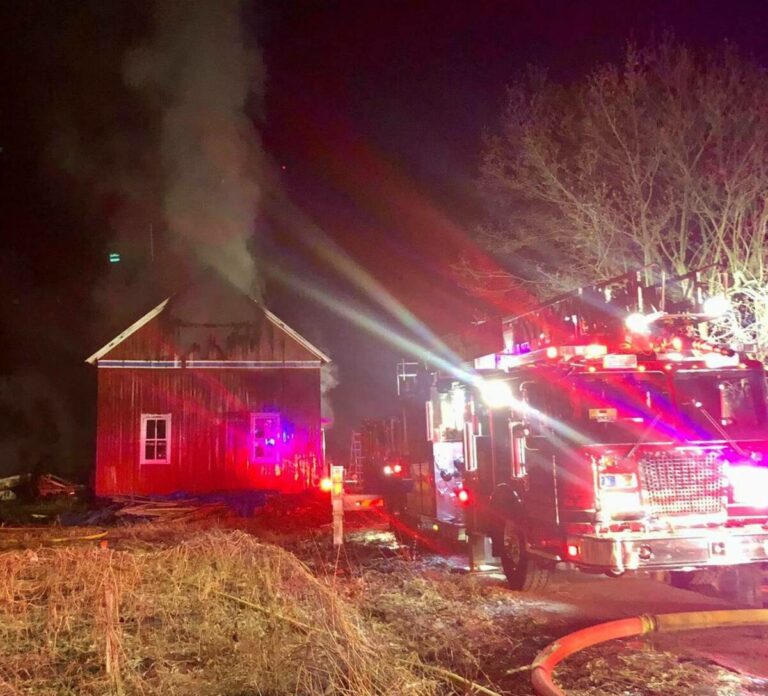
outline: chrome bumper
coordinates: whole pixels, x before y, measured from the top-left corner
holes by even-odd
[[[768,529],[757,525],[740,528],[694,529],[671,532],[617,533],[598,535],[569,536],[567,560],[586,569],[619,572],[630,570],[676,569],[698,567],[727,566],[763,562],[768,562]]]

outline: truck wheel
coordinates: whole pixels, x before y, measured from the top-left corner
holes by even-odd
[[[526,549],[524,535],[510,519],[505,522],[504,540],[501,558],[502,565],[510,588],[519,591],[534,591],[544,589],[549,581],[550,569],[543,566],[530,556]]]
[[[394,518],[395,521],[390,520],[390,530],[393,534],[397,543],[401,546],[410,547],[415,542],[415,535],[412,530],[408,527],[398,518]]]

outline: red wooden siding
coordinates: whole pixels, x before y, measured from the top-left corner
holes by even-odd
[[[194,493],[255,489],[300,490],[316,483],[322,464],[322,434],[320,428],[320,377],[318,368],[234,369],[132,369],[103,367],[98,369],[98,419],[96,473],[96,491],[98,495],[163,495],[180,491]],[[140,464],[140,421],[142,413],[162,414],[170,413],[172,417],[170,462],[166,464]],[[266,464],[255,461],[250,433],[250,412],[279,412],[285,435],[278,464]],[[157,353],[136,350],[138,343],[133,341],[133,350],[123,350],[123,357],[118,358],[119,345],[107,355],[108,360],[133,358],[160,359]],[[152,332],[153,321],[127,340]],[[296,347],[307,350],[286,336]],[[299,360],[308,358],[294,353]]]
[[[253,300],[231,288],[215,274],[208,274],[197,283],[166,301],[131,328],[89,359],[98,365],[96,492],[100,495],[164,495],[176,492],[199,493],[261,489],[296,491],[315,484],[322,472],[323,461],[320,404],[320,365],[328,359]],[[141,414],[171,414],[170,461],[141,464]],[[280,454],[268,460],[256,454],[251,425],[251,413],[278,413],[282,426],[272,451]]]

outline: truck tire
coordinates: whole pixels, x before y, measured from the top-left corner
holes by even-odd
[[[417,532],[400,517],[394,517],[390,519],[390,530],[393,534],[397,543],[402,547],[408,549],[412,554],[417,550],[418,538]]]
[[[501,558],[502,566],[510,589],[521,591],[535,591],[544,589],[549,581],[550,569],[541,564],[527,552],[524,535],[512,520],[507,520],[504,529],[504,539]]]

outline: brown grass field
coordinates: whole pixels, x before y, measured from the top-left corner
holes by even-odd
[[[466,694],[530,694],[528,667],[536,652],[558,636],[579,627],[570,618],[556,619],[542,610],[543,600],[509,591],[498,578],[467,574],[455,565],[431,554],[414,557],[386,531],[351,530],[343,549],[333,549],[324,517],[306,527],[285,511],[251,520],[232,518],[188,524],[149,523],[109,529],[106,549],[95,539],[76,540],[94,529],[0,529],[0,696],[204,695],[219,696],[432,696]],[[741,676],[706,661],[680,657],[643,640],[590,650],[569,660],[556,674],[571,696],[667,694],[719,696],[768,693],[768,684],[744,681]]]

